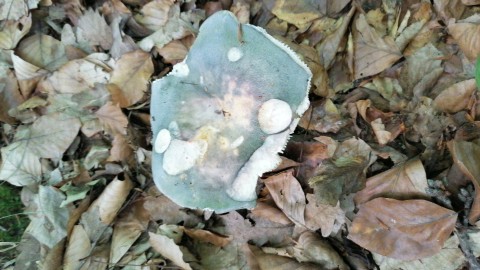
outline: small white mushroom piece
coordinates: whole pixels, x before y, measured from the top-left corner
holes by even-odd
[[[163,162],[163,168],[167,174],[172,175],[177,175],[190,169],[195,165],[197,161],[201,159],[204,155],[207,149],[207,142],[203,140],[187,141],[173,139],[165,152]]]
[[[236,47],[231,47],[233,48],[230,48],[227,54],[228,60],[231,62],[235,62],[242,58],[243,54],[243,53],[240,49]]]
[[[286,129],[290,125],[292,118],[292,111],[289,104],[287,102],[277,99],[270,99],[261,105],[258,114],[258,121],[261,129],[264,133],[269,134],[274,134],[282,131]]]
[[[155,140],[154,147],[155,152],[159,153],[160,154],[166,151],[166,150],[170,144],[171,140],[171,135],[168,129],[163,129],[159,131]]]

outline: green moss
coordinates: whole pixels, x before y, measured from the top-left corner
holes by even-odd
[[[3,182],[0,185],[0,242],[19,242],[24,231],[29,222],[27,215],[22,215],[23,211],[23,206],[20,197],[20,190]],[[0,261],[10,258],[14,258],[15,253],[15,249],[12,249],[7,252],[2,254]]]

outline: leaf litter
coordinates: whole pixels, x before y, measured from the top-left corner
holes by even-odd
[[[382,269],[461,269],[478,267],[480,212],[479,140],[480,136],[478,91],[480,83],[480,22],[478,1],[330,1],[238,0],[230,1],[108,0],[101,3],[34,1],[8,1],[0,5],[0,180],[18,187],[30,221],[17,248],[17,258],[0,259],[5,269],[58,269],[146,269],[175,267],[185,269]],[[275,170],[262,176],[257,187],[259,196],[256,208],[221,214],[178,207],[154,187],[150,170],[152,142],[148,117],[151,81],[164,76],[186,56],[203,21],[214,12],[222,9],[232,11],[241,22],[260,26],[293,49],[307,64],[313,74],[309,107],[283,153],[282,164]]]

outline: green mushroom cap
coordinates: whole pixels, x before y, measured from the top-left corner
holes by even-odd
[[[287,47],[266,33],[264,29],[251,25],[241,25],[230,11],[220,11],[208,18],[202,25],[198,36],[184,61],[174,66],[172,72],[152,84],[151,112],[154,150],[152,164],[153,178],[160,191],[182,207],[208,209],[221,213],[242,208],[254,208],[256,201],[256,188],[258,177],[276,167],[281,162],[278,153],[282,151],[290,135],[294,131],[299,119],[308,107],[308,91],[312,74],[305,64]]]

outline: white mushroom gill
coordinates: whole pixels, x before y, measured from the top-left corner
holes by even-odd
[[[163,129],[159,131],[155,140],[154,147],[155,152],[160,153],[164,153],[170,144],[171,140],[171,135],[168,129]]]
[[[292,111],[289,104],[287,102],[277,99],[270,99],[261,105],[258,114],[258,119],[261,130],[267,134],[274,134],[284,130],[290,125],[292,118]]]
[[[163,163],[163,168],[167,174],[172,175],[177,175],[190,169],[195,165],[197,161],[201,159],[205,153],[207,149],[207,142],[202,140],[188,141],[184,141],[175,139],[171,141],[170,145],[167,149],[164,154]]]

